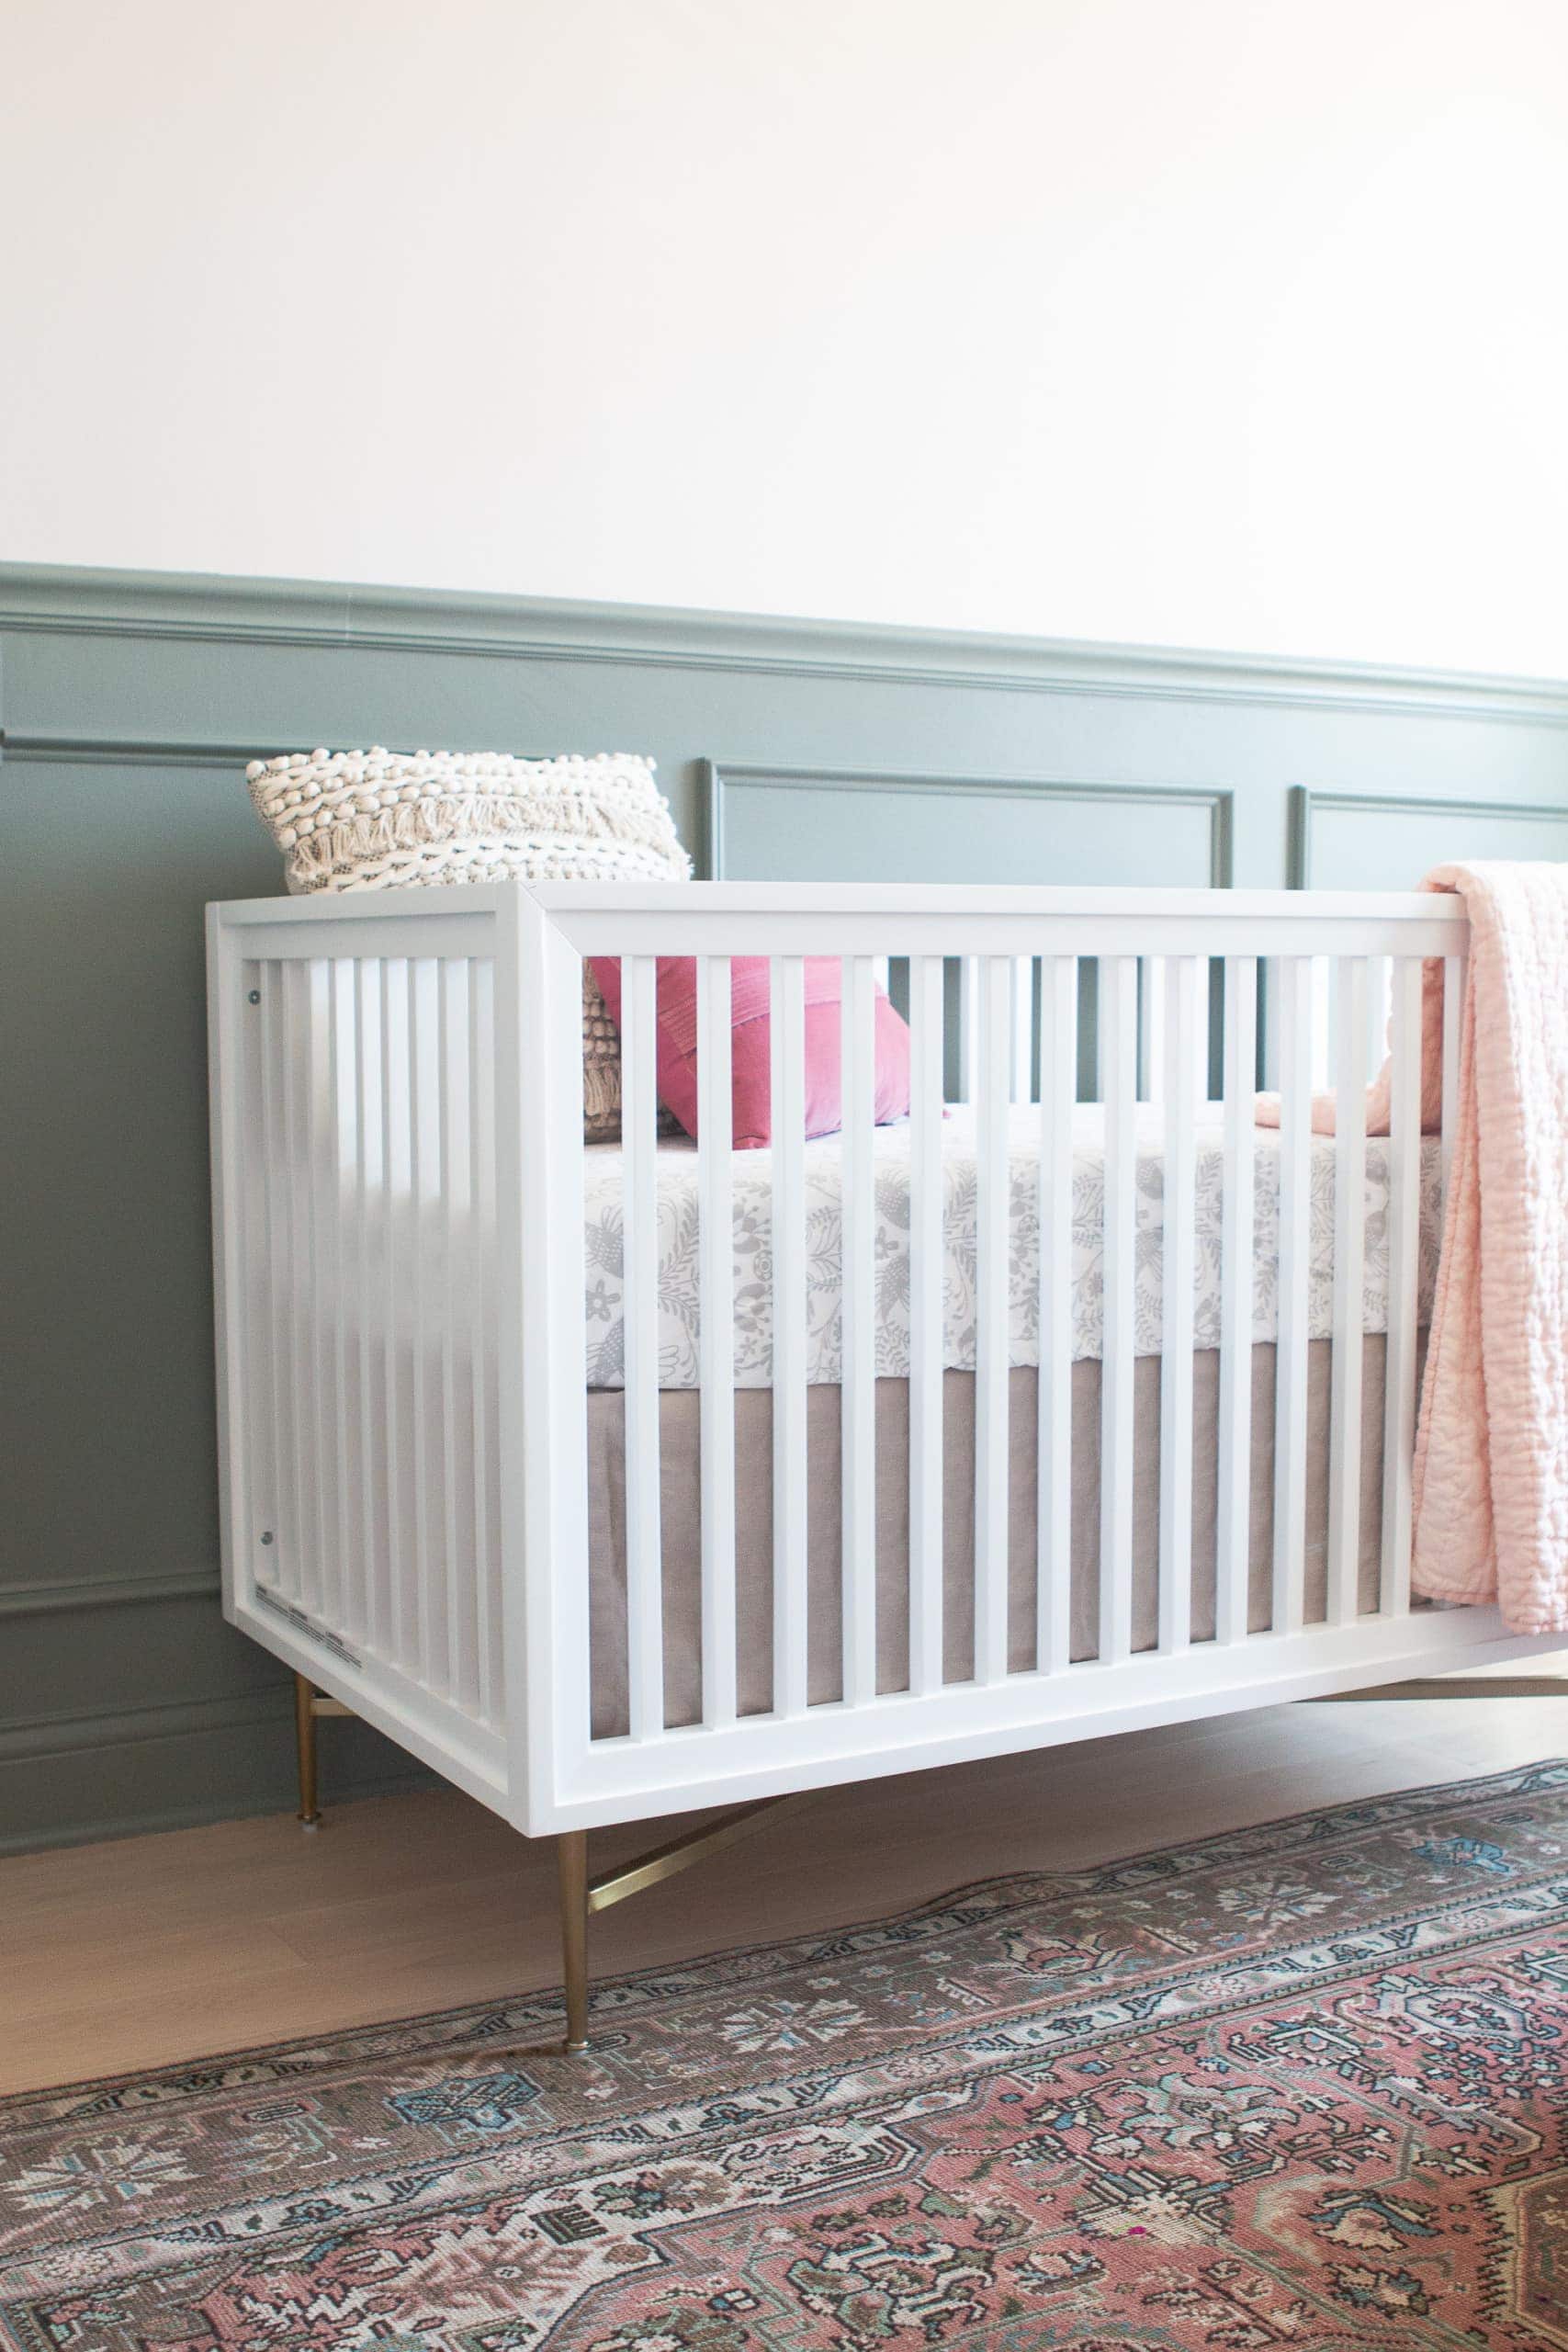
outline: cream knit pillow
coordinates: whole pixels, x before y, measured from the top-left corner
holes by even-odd
[[[296,894],[494,880],[689,879],[691,870],[649,760],[626,753],[525,761],[507,754],[399,753],[377,747],[367,752],[296,753],[252,763],[245,772],[254,803],[285,855],[288,889]],[[585,965],[583,989],[585,1134],[590,1141],[611,1139],[620,1132],[619,1038]]]

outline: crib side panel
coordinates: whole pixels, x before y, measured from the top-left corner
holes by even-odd
[[[552,1303],[536,1330],[538,1392],[551,1426],[527,1437],[556,1514],[526,1544],[531,1724],[525,1826],[558,1829],[764,1795],[1429,1671],[1502,1641],[1495,1616],[1411,1611],[1407,1558],[1423,1165],[1438,1152],[1416,1133],[1421,959],[1455,944],[1453,916],[1432,902],[1258,906],[1221,892],[1196,907],[1050,906],[1047,894],[979,892],[968,907],[871,892],[863,905],[700,886],[678,896],[540,892],[537,970],[545,1022],[534,1069],[547,1106],[525,1189]],[[601,1392],[583,1395],[583,1300],[560,1272],[579,1259],[583,1174],[570,1020],[581,956],[615,956],[622,978],[619,1291],[604,1313],[624,1336],[624,1374],[600,1347]],[[695,1165],[655,1149],[658,1058],[669,1027],[697,1053]],[[905,1147],[883,1139],[874,992],[886,984],[910,1017]],[[765,1048],[749,1048],[748,1133],[768,1158],[750,1170],[730,1121],[730,986],[739,958],[754,958],[742,1021],[767,1019]],[[1394,1135],[1369,1134],[1359,1101],[1393,1012]],[[1319,1062],[1348,1096],[1340,1140],[1312,1141],[1306,1090]],[[745,1285],[750,1396],[738,1379],[739,1304],[726,1277]],[[1280,1082],[1284,1125],[1256,1123],[1258,1089]],[[597,1483],[590,1545],[584,1424],[592,1415]],[[691,1005],[663,991],[679,966]]]
[[[501,1374],[494,1299],[497,1255],[496,990],[499,930],[493,914],[446,915],[434,927],[353,912],[324,926],[279,911],[265,923],[213,918],[209,938],[226,1613],[289,1665],[490,1804],[505,1792],[506,1675],[500,1619],[502,1525],[497,1496]]]

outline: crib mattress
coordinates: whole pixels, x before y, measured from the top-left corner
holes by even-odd
[[[697,1394],[672,1390],[660,1398],[660,1485],[666,1724],[698,1722],[701,1713],[700,1455]],[[627,1724],[626,1510],[623,1396],[596,1394],[588,1402],[591,1628],[593,1729],[598,1737],[625,1732]],[[766,1712],[772,1693],[772,1398],[753,1393],[736,1396],[737,1484],[749,1499],[736,1530],[739,1700],[742,1713]],[[841,1696],[840,1398],[830,1386],[809,1391],[807,1429],[808,1690],[812,1704]],[[876,1638],[878,1690],[908,1687],[908,1382],[888,1378],[876,1386]],[[969,1679],[974,1666],[975,1377],[949,1372],[943,1383],[943,1673],[951,1682]],[[1100,1579],[1100,1365],[1080,1359],[1072,1378],[1070,1639],[1075,1660],[1096,1656]],[[1037,1372],[1023,1367],[1009,1374],[1009,1670],[1035,1663]],[[1134,1366],[1134,1475],[1132,1553],[1134,1649],[1156,1643],[1161,1363],[1146,1356]],[[1192,1638],[1202,1642],[1214,1632],[1219,1358],[1212,1349],[1193,1357]],[[1248,1629],[1270,1624],[1276,1348],[1259,1344],[1252,1351]],[[1325,1616],[1331,1344],[1321,1340],[1309,1347],[1304,1622]],[[1377,1607],[1381,1548],[1385,1340],[1371,1336],[1363,1350],[1359,1606]]]
[[[657,1156],[659,1261],[659,1386],[668,1391],[697,1386],[700,1316],[696,1147],[683,1138],[661,1145]],[[763,1149],[733,1155],[735,1385],[765,1390],[773,1379],[772,1153]],[[617,1389],[624,1382],[623,1155],[618,1144],[586,1150],[585,1295],[589,1387]],[[881,1379],[908,1376],[910,1129],[901,1121],[874,1132],[875,1372]],[[840,1138],[831,1136],[805,1146],[808,1383],[831,1385],[840,1381],[841,1204]],[[958,1106],[943,1124],[944,1368],[972,1372],[976,1363],[976,1150],[974,1112]],[[1016,1105],[1010,1115],[1010,1365],[1033,1369],[1039,1363],[1039,1106]],[[1105,1140],[1103,1106],[1082,1105],[1074,1120],[1072,1345],[1075,1361],[1101,1355]],[[1137,1136],[1134,1343],[1139,1357],[1158,1354],[1162,1335],[1163,1112],[1140,1105]],[[1220,1106],[1201,1114],[1196,1160],[1195,1345],[1214,1349],[1220,1340],[1223,1154]],[[1279,1131],[1255,1130],[1255,1343],[1271,1343],[1278,1334]],[[1308,1329],[1314,1340],[1332,1336],[1336,1161],[1333,1137],[1313,1137]],[[1367,1143],[1363,1329],[1378,1334],[1387,1328],[1389,1148],[1376,1137]],[[1439,1145],[1427,1138],[1421,1164],[1420,1321],[1427,1317],[1439,1240]]]

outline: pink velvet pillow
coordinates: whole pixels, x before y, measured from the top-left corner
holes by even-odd
[[[771,1142],[771,1047],[769,958],[731,958],[733,1146],[739,1149],[763,1148]],[[659,1097],[688,1134],[695,1138],[698,1129],[696,967],[694,958],[660,957],[657,984],[657,1076]],[[837,957],[807,957],[804,959],[804,1035],[806,1136],[834,1133],[840,1128],[840,963]],[[877,989],[874,1005],[874,1119],[879,1125],[907,1114],[909,1105],[909,1032],[884,991]],[[618,1027],[621,1009],[621,969],[618,958],[589,958],[606,1007]]]

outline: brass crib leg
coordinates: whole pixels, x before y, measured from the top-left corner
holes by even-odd
[[[588,1905],[587,1832],[560,1833],[557,1842],[566,2013],[565,2049],[570,2052],[582,2052],[588,2045],[588,1990],[587,1949]]]
[[[314,1687],[304,1676],[294,1674],[296,1734],[299,1802],[298,1817],[304,1828],[314,1831],[318,1826],[321,1817],[318,1797],[317,1741]]]

